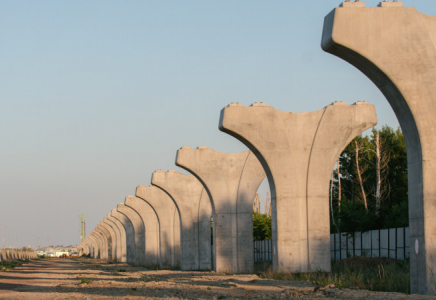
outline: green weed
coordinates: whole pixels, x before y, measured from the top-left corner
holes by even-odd
[[[80,279],[82,285],[83,284],[89,284],[91,281],[90,280],[83,277],[78,278]]]

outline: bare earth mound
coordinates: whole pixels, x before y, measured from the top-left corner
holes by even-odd
[[[23,265],[7,272],[0,272],[0,299],[149,299],[160,299],[164,298],[177,299],[245,299],[257,298],[266,299],[292,298],[359,299],[436,299],[436,297],[375,292],[359,290],[328,288],[319,288],[309,283],[297,281],[284,281],[261,279],[255,275],[224,275],[211,272],[155,271],[137,267],[130,267],[125,264],[108,264],[97,259],[51,259],[37,261]]]

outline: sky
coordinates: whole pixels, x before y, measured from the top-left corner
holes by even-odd
[[[240,102],[246,105],[259,101],[282,111],[303,112],[318,110],[335,101],[355,102],[367,101],[376,106],[379,124],[398,128],[398,122],[390,106],[378,89],[360,71],[338,58],[322,51],[320,44],[324,17],[341,3],[336,0],[294,1],[232,0],[214,1],[210,0],[98,1],[0,1],[0,202],[0,246],[47,245],[47,235],[50,245],[74,245],[79,243],[80,214],[85,214],[87,234],[119,203],[128,195],[134,195],[137,185],[150,185],[151,174],[157,169],[185,171],[175,165],[176,151],[182,146],[207,146],[221,152],[238,152],[248,150],[242,143],[218,130],[220,110],[232,102]],[[414,6],[422,13],[436,16],[436,0],[408,0],[404,6]],[[268,187],[266,180],[258,191],[263,205]],[[366,6],[376,6],[380,1],[366,1]]]

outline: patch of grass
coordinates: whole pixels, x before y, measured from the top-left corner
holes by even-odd
[[[9,261],[3,261],[5,262],[0,262],[0,271],[6,271],[14,268],[21,265],[26,262],[29,262],[27,261],[13,261],[7,262]]]
[[[92,282],[90,280],[83,277],[78,278],[80,279],[82,285],[83,284],[88,284]]]
[[[116,269],[115,268],[114,273],[123,273],[127,271],[124,269]]]
[[[333,284],[339,288],[346,288],[365,289],[374,291],[395,292],[410,294],[410,271],[409,260],[404,261],[382,258],[353,257],[339,262],[332,262],[332,272],[323,272],[319,271],[311,273],[280,273],[272,271],[272,266],[266,264],[260,265],[256,265],[257,273],[262,277],[277,280],[295,280],[312,282],[319,286],[325,286],[329,284]]]

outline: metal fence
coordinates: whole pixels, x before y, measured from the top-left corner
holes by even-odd
[[[254,241],[254,260],[255,262],[262,261],[272,261],[272,241],[270,240],[264,240],[260,241]]]
[[[387,257],[402,260],[409,257],[409,227],[396,228],[375,230],[361,232],[334,234],[330,234],[330,251],[332,260],[341,260],[350,257],[358,256],[377,257]],[[272,261],[272,240],[265,240],[263,241],[254,241],[254,261]]]
[[[409,257],[409,227],[396,228],[375,230],[360,232],[335,234],[331,234],[330,240],[331,260],[339,260],[355,256],[378,257],[387,257],[402,260]]]

